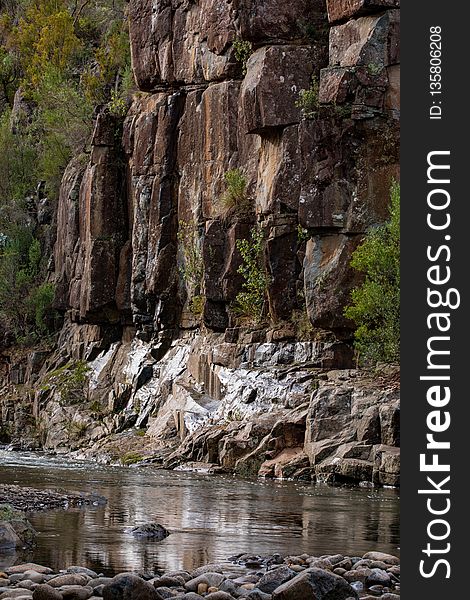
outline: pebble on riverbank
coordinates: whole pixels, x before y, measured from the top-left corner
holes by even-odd
[[[385,600],[400,600],[400,566],[398,557],[378,552],[370,552],[361,557],[350,557],[339,554],[316,557],[308,555],[282,557],[277,554],[267,557],[263,557],[241,554],[231,559],[247,567],[246,574],[241,576],[228,573],[226,565],[218,564],[205,565],[191,572],[183,570],[158,574],[121,573],[112,578],[102,576],[87,568],[74,566],[55,574],[49,567],[30,563],[10,567],[0,574],[0,600],[210,600],[313,600],[323,600],[333,597],[337,600],[371,600],[376,597]]]

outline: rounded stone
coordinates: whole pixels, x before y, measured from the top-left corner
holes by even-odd
[[[62,594],[56,589],[47,584],[39,584],[34,590],[32,596],[34,600],[63,600]]]
[[[48,584],[52,587],[58,588],[64,586],[83,586],[87,585],[90,579],[88,576],[81,574],[70,573],[66,574],[60,575],[49,580]]]
[[[103,588],[103,596],[104,600],[162,600],[162,598],[152,584],[133,574],[127,573],[123,573],[113,578],[112,581]]]
[[[24,577],[31,581],[35,583],[44,583],[46,577],[45,574],[43,574],[33,570],[29,570],[24,572]]]
[[[52,574],[53,572],[52,568],[47,567],[34,563],[23,563],[25,564],[16,565],[5,569],[5,572],[10,575],[11,574],[23,573],[27,571],[33,571],[44,574]]]
[[[366,578],[365,583],[369,588],[375,585],[388,586],[391,582],[391,575],[385,571],[381,569],[371,569],[371,571]]]
[[[59,590],[65,600],[88,600],[93,594],[93,590],[90,586],[70,585],[59,588]]]

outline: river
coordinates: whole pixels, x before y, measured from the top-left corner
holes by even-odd
[[[286,481],[252,481],[221,475],[216,476],[143,468],[114,467],[82,462],[69,463],[64,460],[30,453],[11,453],[0,451],[0,482],[7,484],[18,484],[42,489],[46,488],[98,493],[109,499],[106,505],[29,514],[29,518],[38,533],[37,546],[28,556],[20,557],[59,569],[74,565],[87,566],[107,575],[130,570],[142,571],[192,569],[206,563],[223,561],[237,553],[270,554],[277,552],[284,555],[307,553],[314,555],[340,553],[355,556],[374,550],[399,554],[399,497],[396,489],[342,488]],[[172,534],[162,542],[152,542],[136,539],[128,532],[132,526],[155,520],[169,529]],[[13,563],[18,557],[0,555],[0,570]]]

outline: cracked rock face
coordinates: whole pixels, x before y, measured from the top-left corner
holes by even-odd
[[[168,449],[162,460],[174,466],[197,460],[249,473],[261,470],[268,476],[305,476],[396,483],[398,478],[397,399],[353,377],[347,391],[326,385],[315,370],[349,369],[353,366],[352,325],[342,314],[359,279],[348,263],[367,229],[387,219],[390,182],[399,175],[399,0],[298,0],[288,3],[277,0],[130,0],[129,11],[132,67],[138,91],[124,121],[102,109],[98,112],[89,156],[74,158],[64,173],[55,220],[57,227],[52,277],[56,287],[55,306],[65,318],[57,350],[34,366],[27,358],[7,367],[4,379],[9,391],[2,403],[2,418],[19,425],[49,419],[53,430],[42,443],[55,449],[82,446],[63,425],[66,420],[93,442],[96,453],[113,456],[105,441],[134,427],[145,428],[153,450]],[[255,224],[263,234],[261,261],[266,277],[265,313],[270,313],[271,325],[241,322],[234,303],[244,284],[239,240],[248,239]],[[77,359],[86,361],[91,369],[88,388],[81,406],[63,406],[55,393],[39,389],[47,373]],[[228,171],[240,172],[244,188],[231,209],[224,208]],[[301,412],[303,439],[273,433],[279,419],[296,420]],[[27,383],[40,391],[25,391],[20,403],[13,387]]]

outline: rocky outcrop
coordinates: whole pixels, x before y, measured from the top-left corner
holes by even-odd
[[[382,378],[373,378],[361,381],[358,386],[342,372],[329,373],[328,380],[318,389],[309,406],[305,440],[305,451],[314,467],[318,480],[337,483],[357,481],[369,481],[382,485],[399,485],[400,465],[399,448],[399,399],[397,374]]]
[[[154,460],[172,468],[201,463],[246,474],[398,484],[397,386],[375,386],[369,376],[353,370],[352,325],[343,314],[358,277],[350,268],[350,257],[368,228],[386,219],[390,183],[398,174],[399,58],[397,1],[335,0],[280,2],[198,0],[194,2],[130,0],[129,17],[133,72],[139,89],[124,120],[103,107],[98,110],[89,156],[75,157],[64,174],[56,217],[57,233],[51,275],[56,287],[55,305],[65,321],[55,348],[36,361],[12,355],[6,360],[1,407],[4,439],[15,439],[22,423],[28,422],[28,435],[45,448],[61,451],[75,450],[107,460]],[[261,322],[237,310],[237,296],[243,289],[241,240],[250,240],[254,228],[262,234],[263,304]],[[242,189],[233,206],[223,205],[228,186],[226,173],[238,172]]]

